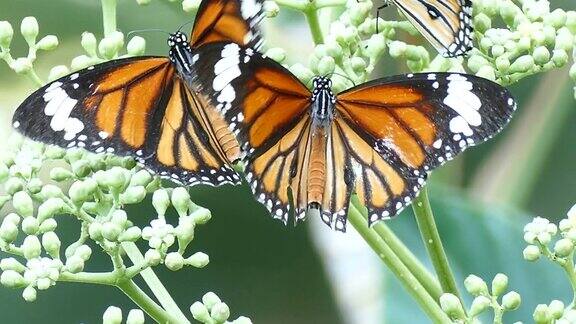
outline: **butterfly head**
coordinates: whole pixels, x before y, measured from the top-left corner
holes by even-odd
[[[179,31],[178,31],[174,33],[171,33],[168,39],[168,45],[172,48],[176,46],[180,46],[184,45],[184,46],[188,45],[188,41],[187,36],[183,33]]]
[[[336,99],[331,89],[332,85],[332,81],[328,77],[322,76],[316,76],[313,80],[313,88],[311,100],[313,104],[312,107],[312,115],[315,120],[319,122],[321,121],[324,122],[330,121],[333,115],[334,106]]]

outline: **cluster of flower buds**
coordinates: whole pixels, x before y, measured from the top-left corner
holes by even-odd
[[[201,323],[210,324],[221,324],[225,323],[236,324],[252,324],[251,320],[242,316],[231,322],[227,321],[230,316],[230,308],[223,302],[222,302],[218,296],[212,292],[207,292],[202,298],[202,302],[198,301],[191,305],[190,310],[194,318]]]

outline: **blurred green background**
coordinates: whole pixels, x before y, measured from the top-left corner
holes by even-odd
[[[572,85],[565,70],[558,73],[527,78],[511,88],[519,103],[519,111],[509,127],[493,141],[469,151],[434,174],[430,191],[440,230],[460,283],[471,272],[489,280],[499,271],[511,276],[511,286],[524,296],[522,310],[506,317],[506,322],[530,319],[534,306],[539,303],[549,303],[552,298],[563,298],[567,303],[570,291],[559,270],[542,262],[535,265],[522,260],[522,228],[529,218],[538,214],[558,221],[576,201],[576,110]],[[193,188],[195,202],[212,210],[213,220],[198,229],[192,249],[208,253],[212,262],[204,269],[187,269],[174,273],[159,267],[158,274],[184,309],[208,291],[215,291],[232,308],[232,318],[245,314],[256,323],[344,323],[344,308],[337,307],[334,293],[343,282],[331,282],[318,252],[313,243],[308,225],[286,228],[266,214],[265,209],[253,200],[247,187],[226,187],[220,188]],[[19,291],[0,288],[0,323],[97,323],[106,307],[112,304],[128,310],[133,304],[114,288],[61,283],[45,292],[40,292],[37,302],[28,305],[21,299]],[[72,0],[45,1],[29,0],[1,0],[0,5],[0,20],[9,20],[17,30],[22,17],[33,15],[39,20],[41,35],[58,34],[61,46],[55,51],[41,54],[36,66],[43,78],[51,66],[70,63],[72,58],[82,53],[80,34],[87,30],[101,36],[100,1]],[[181,11],[180,2],[156,1],[145,7],[139,7],[135,1],[119,0],[118,25],[123,32],[146,28],[160,28],[170,32],[194,17]],[[303,17],[283,9],[280,17],[266,27],[268,45],[280,45],[287,50],[290,63],[305,63],[312,46]],[[426,323],[421,313],[387,273],[383,265],[379,265],[384,281],[382,288],[383,319],[391,323]],[[28,80],[15,74],[0,61],[0,136],[10,133],[9,118],[19,102],[34,90],[34,85]],[[410,210],[389,223],[402,238],[424,258],[424,253]],[[143,35],[148,41],[147,53],[165,55],[165,35],[152,33]],[[134,221],[143,225],[154,215],[147,202],[130,213]],[[385,59],[379,76],[407,70],[403,65]],[[16,35],[12,49],[14,57],[25,55],[26,48],[23,40]],[[573,0],[552,1],[555,8],[575,9]],[[106,271],[107,261],[103,257],[86,270]],[[75,233],[75,224],[63,222],[60,227]],[[348,280],[360,280],[364,274],[360,268]]]

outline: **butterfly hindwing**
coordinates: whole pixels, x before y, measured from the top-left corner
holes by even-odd
[[[204,111],[204,107],[178,77],[168,59],[161,57],[137,57],[106,62],[77,72],[46,85],[27,98],[16,111],[13,118],[14,127],[32,139],[67,148],[79,147],[95,153],[112,153],[123,156],[132,156],[148,168],[176,181],[189,184],[202,183],[217,185],[224,183],[239,183],[239,178],[227,164],[234,155],[226,156],[213,139],[214,130],[197,111]],[[185,126],[175,128],[176,123]],[[184,127],[196,123],[195,127]],[[171,127],[176,131],[170,132]]]
[[[395,3],[403,14],[407,17],[426,39],[428,39],[441,54],[447,57],[456,57],[466,54],[472,47],[472,43],[471,36],[473,31],[472,22],[472,0],[390,0]]]
[[[357,182],[355,191],[371,212],[371,222],[394,216],[415,197],[431,170],[452,159],[468,147],[479,144],[492,137],[508,123],[517,104],[506,89],[490,81],[476,76],[453,73],[424,73],[398,76],[375,80],[348,90],[338,95],[336,105],[340,118],[336,117],[336,124],[347,131],[349,143],[356,153],[372,149],[371,157],[361,160],[374,162],[373,166],[369,168],[357,158],[355,163],[359,163],[363,170],[354,174]],[[381,199],[375,199],[372,182],[382,184]],[[364,173],[364,169],[375,171],[375,175]]]

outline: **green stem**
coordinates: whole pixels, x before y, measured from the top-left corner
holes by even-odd
[[[572,254],[567,258],[567,262],[565,262],[562,266],[568,277],[573,293],[573,298],[571,302],[567,307],[566,309],[568,310],[573,309],[576,305],[576,274],[574,266],[573,256]]]
[[[134,302],[140,308],[145,312],[153,319],[158,323],[189,323],[187,322],[183,322],[178,319],[174,318],[172,313],[163,309],[158,305],[148,296],[131,280],[127,280],[116,285],[116,286]]]
[[[313,40],[316,45],[325,43],[324,42],[324,40],[322,30],[320,25],[319,22],[317,10],[314,8],[310,8],[304,11],[303,11],[306,17],[312,36]]]
[[[86,272],[74,273],[64,272],[59,275],[58,281],[66,282],[83,283],[93,284],[110,285],[115,285],[118,276],[115,272],[97,273],[90,273]]]
[[[102,6],[103,21],[104,35],[107,36],[113,32],[117,30],[116,18],[116,14],[117,0],[101,0]]]
[[[176,319],[177,319],[178,323],[190,323],[159,279],[151,268],[146,268],[140,272],[140,273],[144,280],[160,303],[164,309]],[[123,242],[122,247],[125,251],[133,264],[141,264],[144,262],[144,258],[136,245],[131,242]]]
[[[431,260],[439,281],[442,288],[443,292],[452,294],[461,299],[462,304],[464,304],[460,296],[459,292],[440,238],[428,198],[426,186],[415,199],[412,205],[422,239]]]
[[[366,219],[362,215],[356,208],[349,208],[348,219],[358,232],[383,261],[401,283],[408,292],[420,306],[434,323],[451,323],[450,319],[440,308],[436,300],[430,295],[419,281],[386,243],[376,232],[368,227]]]

